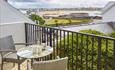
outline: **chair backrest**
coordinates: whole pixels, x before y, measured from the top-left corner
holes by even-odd
[[[0,50],[15,50],[15,47],[13,39],[11,35],[9,36],[5,36],[7,37],[0,38]]]
[[[58,59],[46,61],[35,61],[33,64],[33,70],[66,70],[67,67],[68,57],[66,57],[64,58]]]

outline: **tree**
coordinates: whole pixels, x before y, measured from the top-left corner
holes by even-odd
[[[72,23],[71,19],[68,19],[70,25]]]
[[[55,19],[54,23],[55,21],[56,24],[56,28],[58,25],[58,20]]]
[[[63,57],[65,53],[65,56],[69,56],[69,62],[70,66],[69,64],[70,69],[68,70],[72,70],[71,67],[73,67],[73,70],[76,70],[76,61],[77,63],[77,69],[80,70],[81,66],[83,69],[84,70],[86,69],[86,55],[88,56],[87,59],[88,64],[87,66],[88,70],[93,70],[91,69],[92,59],[93,61],[93,69],[96,70],[97,70],[97,64],[98,56],[97,58],[98,52],[98,39],[97,37],[89,36],[87,37],[86,35],[78,34],[77,37],[75,32],[73,35],[71,33],[70,35],[65,37],[65,39],[62,39],[59,43],[58,41],[58,46],[56,47],[60,47],[60,43],[61,44],[61,48],[62,48],[60,52],[59,50],[59,54]],[[107,57],[105,56],[108,56],[107,61],[108,59],[108,70],[111,70],[112,66],[112,62],[113,54],[112,56],[113,51],[113,47],[112,42],[114,41],[108,40],[108,46],[109,46],[107,50],[109,51],[107,53],[106,50],[106,41],[107,40],[103,39],[101,41],[101,61],[102,59],[101,64],[102,70],[105,69],[105,66],[104,66],[106,62],[103,60]],[[106,35],[98,31],[94,30],[82,30],[79,32],[92,34],[104,36]],[[93,43],[93,48],[92,46]],[[93,59],[92,57],[93,55]],[[76,58],[77,56],[77,60]],[[69,54],[66,54],[67,53]]]
[[[40,16],[35,14],[31,14],[30,17],[32,20],[37,22],[38,20],[39,22],[39,24],[42,25],[45,23],[45,20],[41,17]]]
[[[97,35],[105,36],[107,35],[103,33],[98,31],[89,29],[90,30],[80,30],[80,32],[92,34]]]
[[[115,38],[115,31],[110,34],[108,35],[111,37]]]

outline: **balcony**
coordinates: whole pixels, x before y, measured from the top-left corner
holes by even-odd
[[[14,38],[21,38],[21,42],[25,41],[25,40],[25,38],[27,43],[34,42],[35,44],[39,41],[40,43],[44,42],[48,45],[52,47],[53,47],[54,51],[51,55],[47,56],[46,56],[44,60],[48,60],[55,59],[56,56],[65,57],[65,56],[69,57],[68,64],[68,70],[115,70],[115,38],[100,36],[89,34],[82,33],[78,32],[71,31],[59,29],[57,28],[47,27],[31,24],[24,23],[25,28],[24,29],[23,24],[16,24],[16,26],[13,22],[14,25],[7,28],[7,24],[6,26],[0,26],[2,27],[0,30],[4,32],[0,32],[0,35],[8,34],[14,34],[15,37]],[[32,22],[30,23],[34,22],[25,17],[20,13],[5,2],[1,0],[0,5],[4,7],[1,7],[1,12],[4,13],[0,15],[4,16],[2,17],[6,16],[8,17],[4,19],[4,18],[1,19],[3,23],[11,23],[12,25],[11,21],[17,23],[17,20],[21,22],[22,23],[21,21],[28,22]],[[11,69],[10,65],[14,65],[12,64],[8,63],[4,63],[9,66],[7,66],[6,65],[5,70],[10,70],[8,69],[15,70],[17,69],[17,65]],[[25,65],[27,65],[26,60],[21,66],[21,70],[26,70],[27,66]],[[9,18],[9,16],[13,17],[13,19],[11,18]],[[19,15],[15,15],[15,14],[19,14]],[[29,20],[25,20],[25,18],[27,19]],[[19,34],[21,34],[20,37],[19,36]],[[22,16],[19,16],[20,14]],[[2,23],[1,25],[3,25]],[[25,30],[25,34],[24,32]],[[23,38],[24,40],[22,40]],[[10,13],[7,13],[8,12]]]
[[[65,56],[69,57],[68,64],[68,70],[115,70],[115,38],[100,36],[95,35],[91,34],[87,34],[83,33],[70,31],[58,29],[58,28],[47,27],[31,24],[29,24],[25,23],[26,39],[26,41],[27,43],[32,42],[37,43],[38,40],[40,43],[44,42],[48,45],[53,47],[54,51],[52,54],[46,57],[45,56],[45,60],[55,59],[55,56],[65,57]]]

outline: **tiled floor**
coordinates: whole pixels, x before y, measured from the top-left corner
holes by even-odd
[[[14,67],[13,68],[13,63],[4,63],[4,70],[18,70],[18,67],[16,63]],[[27,61],[26,61],[22,63],[21,66],[21,70],[27,70]],[[1,70],[1,69],[0,68],[0,70]]]

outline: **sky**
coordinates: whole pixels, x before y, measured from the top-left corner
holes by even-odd
[[[110,1],[115,1],[115,0],[9,0],[9,3],[13,5],[14,7],[21,8],[69,8],[84,7],[103,7]]]

